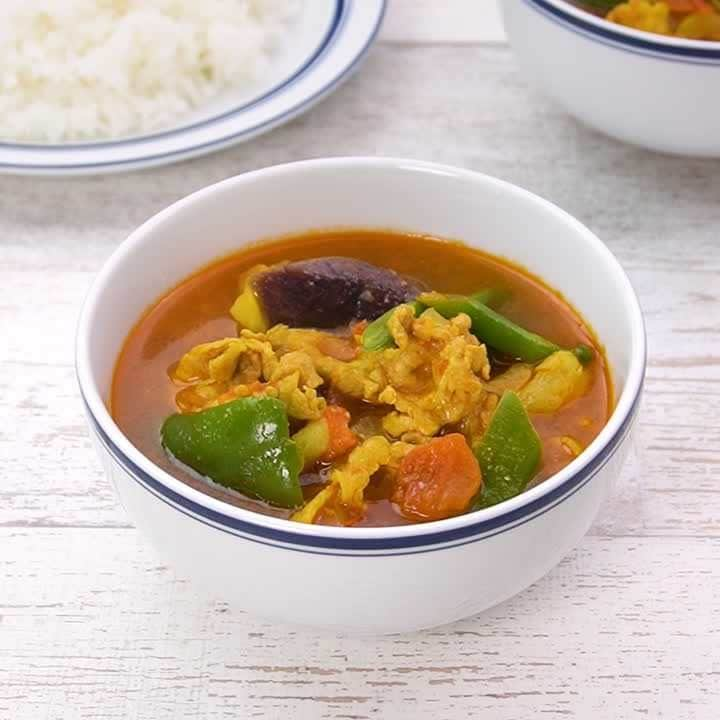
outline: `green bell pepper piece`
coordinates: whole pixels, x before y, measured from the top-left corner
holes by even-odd
[[[394,342],[388,327],[388,321],[397,308],[395,306],[368,325],[362,335],[363,350],[372,351],[385,349],[393,346]],[[483,290],[468,297],[484,304],[491,304],[498,301],[505,294],[495,290]],[[416,318],[429,306],[418,300],[407,303],[413,307]]]
[[[480,340],[496,350],[517,359],[532,363],[540,362],[550,355],[562,349],[560,346],[540,336],[517,325],[478,300],[476,296],[438,296],[434,294],[420,295],[420,300],[437,311],[442,317],[451,318],[463,313],[469,316],[472,322],[471,331]],[[588,346],[581,345],[573,350],[581,363],[586,364],[592,360],[593,352]]]
[[[271,397],[246,397],[193,414],[174,414],[166,419],[161,429],[162,445],[177,460],[221,485],[276,506],[292,508],[302,505],[303,499],[299,478],[303,462],[300,452],[289,436],[288,418],[283,402]]]
[[[494,413],[489,426],[483,438],[474,449],[483,475],[483,487],[471,504],[470,510],[486,508],[511,498],[521,493],[536,473],[541,458],[542,448],[541,442],[517,394],[508,390],[503,395]]]

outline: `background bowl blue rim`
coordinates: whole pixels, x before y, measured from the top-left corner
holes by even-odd
[[[583,19],[563,10],[544,0],[523,0],[526,4],[549,18],[569,29],[611,47],[633,53],[669,61],[695,65],[720,65],[720,48],[717,43],[709,43],[710,47],[695,47],[670,44],[652,39],[652,35],[647,32],[647,38],[626,34],[619,30],[614,30],[608,21],[607,27],[602,27],[588,20]],[[574,7],[566,0],[569,6]]]
[[[326,85],[298,104],[283,113],[256,125],[211,141],[155,155],[136,157],[115,161],[81,162],[63,165],[58,164],[12,163],[0,162],[0,169],[5,171],[57,173],[67,171],[84,172],[103,169],[109,170],[135,165],[142,167],[170,162],[172,158],[182,158],[222,148],[239,141],[244,137],[252,137],[292,119],[305,111],[336,88],[354,72],[369,51],[378,34],[387,11],[388,0],[380,0],[380,9],[375,26],[371,30],[365,43],[350,63],[346,65]],[[348,17],[348,9],[355,0],[337,0],[341,14],[336,25],[326,38],[324,45],[316,51],[314,58],[302,71],[284,84],[282,90],[286,90],[310,71],[338,40]],[[59,153],[71,149],[93,151],[104,147],[97,143],[84,143],[73,147],[66,144],[51,146],[32,144],[25,146],[12,143],[0,143],[0,149],[25,149],[45,152],[55,150]],[[108,149],[125,145],[134,146],[153,139],[157,140],[157,134],[152,137],[121,140],[107,143]],[[222,116],[202,121],[200,125],[209,126],[236,114],[247,111],[248,105],[233,110]],[[198,126],[188,126],[166,131],[163,137],[181,134]],[[281,90],[277,87],[275,94]],[[268,101],[266,96],[262,102]]]
[[[80,392],[91,428],[103,446],[132,479],[147,491],[176,510],[200,522],[216,529],[250,541],[279,548],[321,555],[382,556],[426,553],[475,542],[510,530],[546,513],[581,489],[610,461],[630,432],[640,404],[643,382],[641,382],[628,412],[617,431],[597,455],[588,464],[557,487],[534,500],[506,513],[457,528],[404,537],[330,537],[301,533],[269,527],[230,516],[201,505],[174,491],[136,465],[111,439],[94,416],[80,386]]]

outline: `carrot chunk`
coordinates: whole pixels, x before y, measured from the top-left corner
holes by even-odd
[[[321,459],[324,461],[329,462],[336,458],[346,454],[358,444],[358,438],[352,431],[349,426],[351,417],[349,412],[345,408],[335,405],[329,405],[325,411],[324,418],[328,426],[329,438],[329,445],[327,450]]]
[[[410,451],[400,463],[392,500],[398,505],[402,515],[415,520],[437,520],[463,513],[482,486],[482,476],[477,460],[461,434],[450,434],[431,441]]]
[[[357,358],[358,354],[358,348],[353,338],[348,338],[324,334],[317,340],[317,347],[323,354],[340,361],[348,362]]]

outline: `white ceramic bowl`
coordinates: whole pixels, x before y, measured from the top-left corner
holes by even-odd
[[[720,43],[672,38],[629,29],[607,21],[577,8],[564,0],[501,0],[505,26],[515,54],[524,72],[544,91],[560,103],[570,113],[586,124],[617,139],[660,152],[705,157],[720,157],[720,94],[715,90],[720,84]]]
[[[90,426],[106,471],[133,522],[181,573],[238,607],[271,619],[365,633],[406,631],[450,622],[476,613],[513,595],[545,575],[583,536],[621,468],[639,401],[645,366],[645,339],[640,307],[626,275],[604,244],[580,223],[550,203],[505,182],[460,169],[395,159],[338,158],[277,166],[233,178],[193,194],[150,219],[119,247],[99,274],[82,311],[77,346],[77,372]],[[306,230],[341,226],[387,228],[459,239],[525,265],[563,293],[583,313],[605,343],[614,374],[618,400],[610,421],[591,446],[562,472],[521,496],[489,509],[443,521],[392,528],[342,528],[309,526],[259,515],[218,501],[189,487],[154,465],[127,440],[111,418],[106,405],[115,361],[125,337],[143,310],[163,292],[209,261],[259,239]]]

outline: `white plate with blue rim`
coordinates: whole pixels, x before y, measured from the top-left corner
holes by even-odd
[[[285,48],[274,57],[270,66],[253,85],[226,92],[180,120],[176,125],[146,134],[110,140],[54,144],[0,142],[0,172],[8,173],[59,176],[126,171],[167,164],[214,152],[253,138],[293,119],[327,96],[352,74],[369,50],[379,31],[386,10],[387,0],[314,0],[306,3]]]

